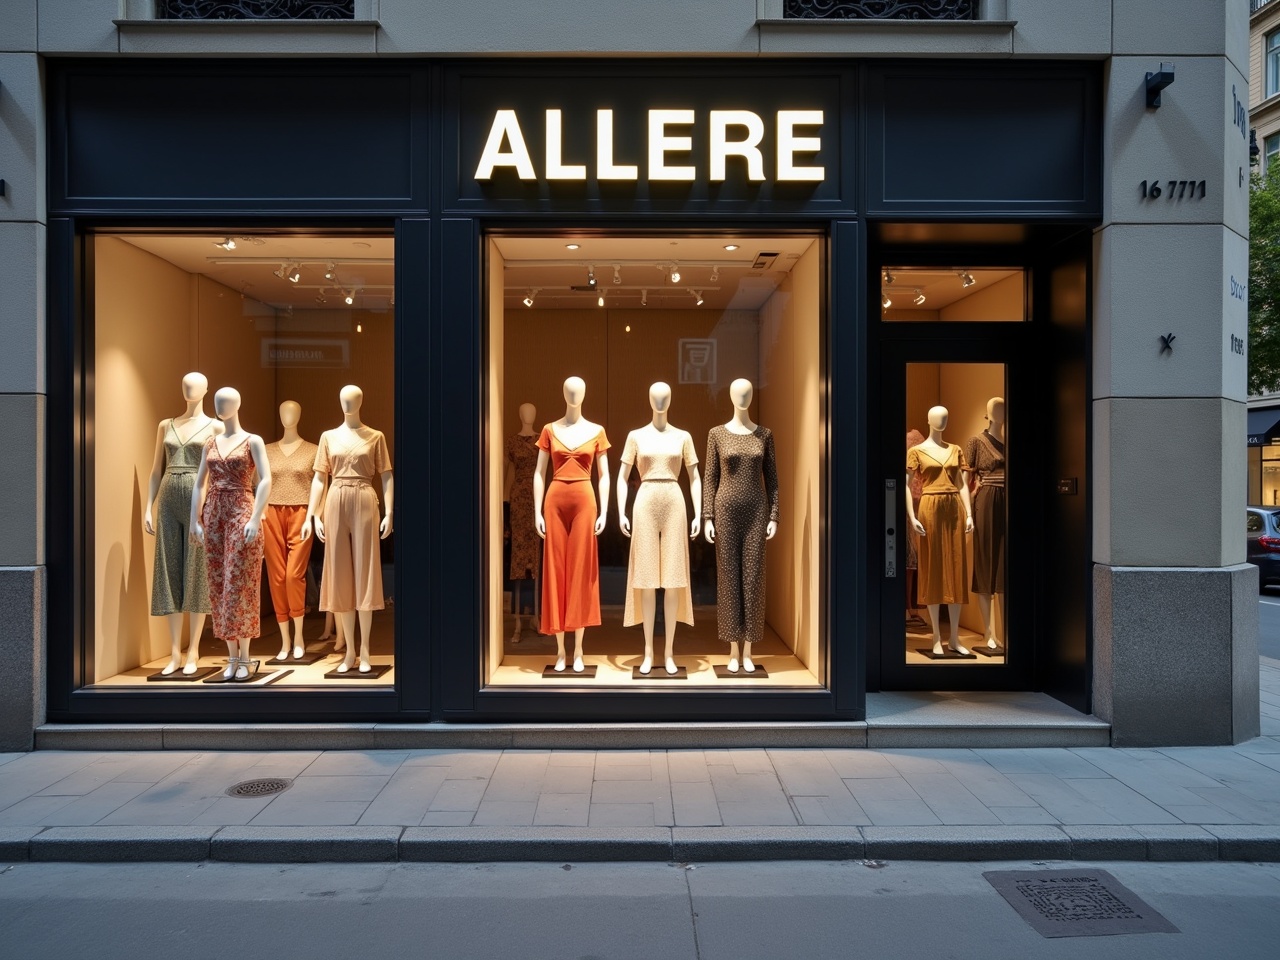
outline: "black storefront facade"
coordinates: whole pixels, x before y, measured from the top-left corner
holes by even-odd
[[[868,690],[1043,690],[1086,714],[1091,708],[1088,399],[1091,227],[1101,220],[1100,71],[1095,63],[750,62],[508,61],[53,63],[50,78],[48,427],[49,722],[629,721],[864,720]],[[612,683],[604,676],[498,681],[506,647],[486,639],[495,629],[494,444],[495,258],[530,240],[730,241],[745,236],[807,241],[816,267],[813,509],[803,519],[814,564],[806,684]],[[397,616],[382,634],[395,663],[389,683],[217,685],[103,681],[101,632],[116,610],[102,595],[99,494],[110,419],[100,333],[107,323],[102,236],[142,242],[157,235],[204,238],[320,236],[393,244],[393,377],[395,532],[382,554]],[[903,650],[906,595],[903,434],[921,424],[901,398],[972,369],[999,378],[1015,432],[1038,448],[1008,465],[1008,592],[1000,617],[1005,656],[932,663]],[[919,298],[934,275],[1019,290],[1015,313],[976,319],[893,313],[897,289]],[[624,279],[631,262],[605,256],[590,268]],[[617,455],[632,421],[607,424]],[[303,420],[313,433],[336,417],[317,413]],[[318,286],[316,302],[350,290]],[[271,441],[275,425],[247,424]],[[263,650],[276,642],[263,621]],[[646,383],[667,373],[639,370]]]

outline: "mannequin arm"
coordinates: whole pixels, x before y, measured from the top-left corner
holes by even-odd
[[[706,540],[710,543],[715,542],[714,503],[719,481],[720,463],[714,432],[709,432],[708,437],[706,455],[704,462],[706,472],[705,481],[702,487],[702,517],[704,518],[703,529]],[[694,497],[695,505],[699,498]]]
[[[189,527],[191,537],[200,544],[204,544],[204,529],[200,520],[207,493],[208,481],[207,452],[202,452],[200,464],[197,473],[193,491]]]
[[[301,529],[301,539],[305,541],[310,537],[313,529],[318,539],[323,543],[325,539],[323,524],[319,515],[320,506],[324,498],[327,475],[317,470],[313,476],[308,506],[308,510]]]
[[[255,463],[259,479],[255,493],[255,503],[251,517],[244,530],[246,543],[254,540],[259,531],[262,517],[265,512],[270,493],[272,481],[269,464],[262,439],[256,435],[249,439],[250,451]]]
[[[926,531],[922,523],[916,518],[911,490],[911,485],[912,475],[908,471],[904,487],[908,522],[917,534],[922,536],[926,535]]]
[[[545,488],[545,475],[549,459],[548,453],[540,448],[532,482],[534,519],[536,531],[540,537],[545,539],[546,527],[543,512],[543,503]]]
[[[380,535],[383,540],[392,533],[393,527],[394,493],[394,478],[392,470],[387,470],[382,473],[382,482],[384,517],[380,525]]]
[[[597,460],[599,477],[598,484],[598,491],[599,515],[595,524],[594,531],[597,536],[602,533],[607,522],[608,500],[610,489],[610,480],[607,454],[601,453]]]
[[[974,528],[971,499],[967,482],[961,487],[960,494],[965,510],[966,515],[964,528],[966,533],[972,532]]]
[[[155,448],[152,467],[149,479],[147,496],[144,515],[144,526],[146,533],[154,535],[155,531],[153,522],[152,507],[163,475],[165,464],[165,454],[164,441],[165,423],[162,421],[157,430]]]
[[[631,529],[626,510],[626,502],[629,489],[629,478],[632,465],[625,462],[621,462],[617,483],[617,502],[619,518],[619,526],[623,534],[629,538],[631,534]]]
[[[696,539],[701,529],[702,489],[702,483],[698,466],[695,464],[687,467],[690,477],[690,490],[694,511],[694,516],[690,526],[690,539]]]

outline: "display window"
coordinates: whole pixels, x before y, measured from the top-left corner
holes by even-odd
[[[903,655],[907,664],[1001,664],[1008,656],[1006,565],[1008,536],[1007,391],[1006,365],[999,363],[908,363],[906,371],[905,505],[904,546],[905,597]]]
[[[957,267],[884,267],[880,271],[881,316],[884,321],[919,322],[1019,322],[1027,319],[1025,272],[1019,269]]]
[[[145,687],[149,691],[368,687],[395,683],[394,394],[394,243],[390,235],[203,233],[101,233],[90,238],[93,388],[88,403],[92,557],[91,655],[85,685],[97,688]]]
[[[1258,489],[1259,497],[1250,496],[1249,503],[1271,506],[1280,505],[1280,444],[1269,444],[1261,447],[1260,466],[1260,481]]]
[[[823,238],[814,235],[502,236],[488,237],[487,438],[488,613],[483,675],[489,686],[632,688],[663,690],[823,686],[825,431]]]

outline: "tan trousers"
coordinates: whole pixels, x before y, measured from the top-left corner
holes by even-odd
[[[360,478],[333,478],[324,509],[325,550],[320,593],[321,610],[336,612],[384,609],[384,601],[381,571],[378,500],[370,481]]]

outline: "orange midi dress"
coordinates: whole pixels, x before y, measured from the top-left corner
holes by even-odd
[[[601,624],[598,547],[594,530],[597,514],[597,505],[591,482],[591,469],[597,457],[611,446],[603,429],[572,449],[563,444],[551,426],[546,425],[538,438],[538,447],[549,454],[553,474],[542,504],[545,527],[540,631],[544,634],[553,634]]]
[[[967,603],[969,599],[969,577],[967,547],[965,539],[965,510],[961,496],[962,472],[970,468],[959,445],[948,444],[945,456],[940,460],[924,446],[913,446],[907,453],[907,471],[918,471],[924,485],[916,515],[926,532],[918,541],[918,600],[921,605]]]

